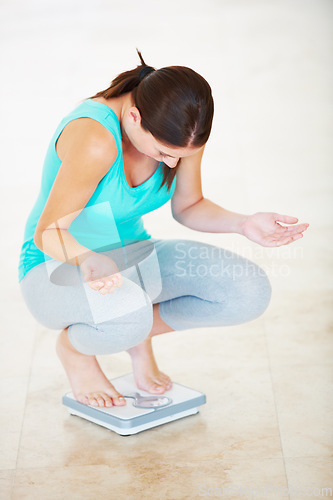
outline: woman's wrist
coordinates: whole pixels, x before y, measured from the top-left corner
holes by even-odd
[[[95,253],[97,252],[89,251],[75,257],[75,262],[77,266],[81,266],[87,259],[97,254]]]
[[[235,228],[235,232],[244,236],[244,227],[247,222],[250,215],[238,214],[238,220],[236,221]]]

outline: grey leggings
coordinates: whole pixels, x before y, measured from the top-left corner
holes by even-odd
[[[80,268],[52,260],[41,263],[30,270],[20,283],[21,291],[28,308],[38,322],[51,329],[62,329],[68,327],[69,340],[79,352],[86,354],[109,354],[123,351],[142,342],[152,329],[153,319],[152,305],[158,303],[160,316],[173,330],[234,325],[250,321],[261,315],[268,306],[271,295],[271,287],[265,272],[253,262],[222,248],[198,241],[177,239],[152,239],[140,240],[120,248],[103,252],[115,261],[123,277],[123,284],[112,293],[104,295],[91,289],[83,279]]]

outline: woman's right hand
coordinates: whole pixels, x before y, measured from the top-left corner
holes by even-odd
[[[91,255],[80,264],[80,268],[84,279],[91,288],[103,295],[113,293],[116,287],[120,287],[123,283],[123,279],[115,262],[110,258],[102,254],[95,253]]]

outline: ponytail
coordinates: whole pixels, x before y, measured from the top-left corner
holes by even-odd
[[[108,88],[95,94],[95,95],[90,98],[101,97],[107,99],[111,98],[118,97],[126,93],[131,92],[135,89],[144,78],[148,74],[155,69],[147,65],[144,60],[140,51],[136,49],[140,59],[142,65],[138,65],[135,69],[124,72],[120,74],[113,80]]]

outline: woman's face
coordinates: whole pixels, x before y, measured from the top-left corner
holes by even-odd
[[[141,119],[139,111],[135,108],[131,108],[129,111],[128,120],[126,131],[128,138],[137,151],[158,161],[164,163],[171,168],[176,167],[180,158],[193,155],[198,152],[201,148],[195,147],[168,147],[156,140],[150,132],[144,130],[141,125]]]

